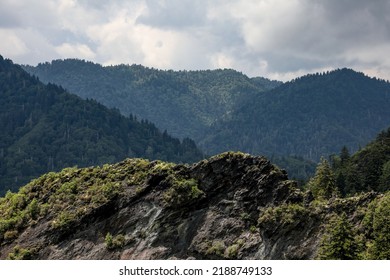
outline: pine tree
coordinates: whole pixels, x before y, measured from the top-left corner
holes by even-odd
[[[347,147],[345,146],[343,146],[343,147],[340,154],[341,164],[341,165],[345,165],[347,163],[350,158],[350,154]]]
[[[338,189],[338,191],[343,197],[347,194],[346,189],[346,180],[345,176],[341,170],[337,175],[336,178],[336,185]]]
[[[390,259],[390,194],[388,191],[379,202],[372,214],[372,221],[373,237],[372,246],[368,249],[369,253],[368,257],[371,259],[379,259],[386,260]]]
[[[380,185],[379,188],[380,191],[385,191],[389,189],[390,189],[390,160],[383,165],[382,172],[381,176],[379,180]]]
[[[326,228],[324,235],[321,241],[318,256],[319,259],[328,260],[351,260],[358,259],[358,254],[359,248],[358,243],[355,238],[354,230],[345,213],[340,216],[334,217],[330,222]]]
[[[310,180],[308,184],[309,188],[312,192],[315,198],[320,199],[328,199],[332,197],[337,196],[336,181],[335,176],[327,160],[322,157],[316,169],[315,176]]]

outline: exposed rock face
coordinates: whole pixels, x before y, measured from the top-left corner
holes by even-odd
[[[323,223],[333,212],[344,211],[342,207],[325,205],[315,207],[309,206],[313,198],[297,189],[294,181],[288,180],[286,173],[273,165],[265,158],[238,153],[225,153],[189,166],[139,160],[130,160],[98,169],[77,169],[54,176],[50,179],[45,177],[31,182],[24,191],[31,201],[33,196],[41,207],[40,214],[19,226],[16,232],[9,228],[7,234],[3,232],[0,256],[2,260],[11,254],[24,249],[34,258],[44,259],[216,259],[312,259],[316,256],[320,238],[323,233]],[[107,179],[118,187],[115,191],[107,187],[102,198],[90,197],[91,192],[84,190],[96,188],[97,182],[108,187]],[[351,218],[358,206],[365,205],[373,199],[368,195],[346,202]],[[58,196],[58,190],[65,185],[77,181],[77,186],[72,189],[74,195],[71,199]],[[50,199],[55,195],[64,202],[58,205]],[[44,202],[48,202],[50,211],[42,211]],[[96,177],[103,178],[96,182]]]

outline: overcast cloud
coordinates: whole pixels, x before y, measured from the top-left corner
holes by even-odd
[[[263,76],[274,79],[287,80],[303,74],[343,67],[349,67],[373,76],[390,79],[390,0],[369,0],[228,0],[201,1],[191,0],[116,0],[112,1],[94,0],[0,0],[0,54],[22,64],[35,64],[59,58],[81,58],[106,65],[115,64],[142,64],[146,66],[164,69],[200,69],[233,68],[251,76]]]

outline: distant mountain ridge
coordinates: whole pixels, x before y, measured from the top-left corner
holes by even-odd
[[[356,151],[360,146],[364,146],[376,136],[379,131],[387,128],[390,124],[390,83],[385,81],[367,77],[362,73],[358,73],[350,69],[341,69],[325,73],[308,75],[286,83],[272,90],[257,95],[239,109],[233,112],[224,120],[213,125],[210,129],[209,138],[205,138],[199,145],[208,148],[207,153],[217,153],[225,150],[236,149],[255,154],[276,155],[298,155],[308,159],[317,160],[322,156],[338,153],[345,144],[351,151]]]
[[[75,59],[67,59],[65,60],[55,60],[50,63],[42,63],[35,67],[24,65],[24,69],[46,83],[55,83],[84,98],[92,98],[110,107],[118,108],[125,115],[133,114],[141,118],[148,119],[154,123],[162,130],[167,130],[169,134],[181,138],[189,137],[197,141],[205,137],[206,130],[211,124],[224,117],[226,113],[233,111],[239,106],[260,92],[271,89],[282,83],[262,78],[250,78],[237,71],[229,69],[219,70],[189,71],[166,71],[149,68],[139,65],[121,65],[104,67],[98,64]]]
[[[120,114],[117,109],[109,109],[93,100],[84,100],[77,96],[69,93],[60,87],[51,84],[45,85],[36,78],[31,76],[19,66],[0,56],[0,194],[9,188],[14,189],[34,178],[49,171],[57,171],[70,166],[85,166],[98,165],[120,161],[127,157],[140,157],[178,162],[192,162],[203,158],[203,154],[197,148],[194,142],[187,138],[182,141],[160,131],[149,121],[138,121],[135,117],[127,118]]]
[[[58,60],[33,67],[25,66],[26,70],[35,75],[45,82],[54,82],[83,97],[94,98],[109,106],[118,108],[125,114],[132,113],[155,122],[158,127],[166,129],[177,137],[191,136],[206,154],[215,154],[230,150],[236,150],[273,157],[296,156],[316,161],[322,156],[337,154],[345,144],[352,152],[365,145],[381,131],[390,125],[390,84],[386,81],[368,77],[363,74],[345,68],[324,73],[310,74],[283,84],[261,78],[249,78],[233,70],[179,71],[165,71],[147,68],[139,65],[128,66],[124,65],[105,67],[94,63],[72,60]]]

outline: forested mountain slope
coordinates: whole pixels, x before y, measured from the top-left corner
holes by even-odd
[[[390,128],[383,131],[377,136],[375,140],[371,142],[366,146],[351,156],[346,148],[342,148],[340,155],[332,157],[332,164],[334,171],[337,185],[341,193],[345,195],[353,195],[356,193],[371,191],[377,191],[382,192],[390,190]]]
[[[133,114],[141,118],[150,120],[162,130],[167,130],[169,134],[180,138],[189,137],[197,141],[203,138],[208,127],[218,119],[223,119],[225,114],[233,110],[258,93],[278,86],[280,82],[272,81],[262,78],[250,78],[234,70],[178,71],[165,71],[144,67],[140,65],[123,65],[103,67],[101,65],[74,59],[66,59],[40,64],[36,67],[24,66],[25,70],[38,77],[44,82],[55,83],[84,98],[92,98],[110,107],[117,108],[125,115]]]
[[[338,153],[345,144],[352,152],[365,145],[380,131],[388,127],[390,122],[390,83],[369,77],[349,69],[341,69],[325,73],[308,75],[283,84],[260,78],[249,78],[233,70],[195,71],[162,71],[137,65],[127,66],[123,65],[106,67],[85,61],[69,59],[40,64],[36,67],[26,66],[24,68],[38,76],[45,82],[55,82],[84,97],[92,97],[112,107],[116,107],[126,114],[132,113],[154,121],[159,126],[180,137],[191,135],[207,154],[213,154],[229,150],[240,150],[254,154],[263,154],[272,157],[289,156],[293,155],[316,161],[322,156]]]
[[[109,109],[91,100],[84,100],[55,85],[45,85],[36,78],[32,77],[19,66],[0,56],[0,193],[9,188],[15,188],[44,173],[70,166],[88,166],[116,162],[127,157],[141,157],[179,162],[193,162],[204,157],[192,140],[188,139],[181,141],[161,132],[152,124],[146,121],[138,121],[134,118],[127,118],[120,114],[118,110]]]
[[[207,153],[215,153],[226,150],[240,150],[254,154],[275,155],[298,155],[308,159],[317,160],[322,156],[338,153],[345,144],[351,151],[356,151],[359,147],[367,144],[380,131],[388,127],[390,123],[390,83],[366,76],[349,69],[342,69],[322,74],[308,75],[284,84],[270,91],[254,96],[251,101],[229,115],[230,116],[210,128],[209,137],[204,139],[199,145],[208,148]]]

